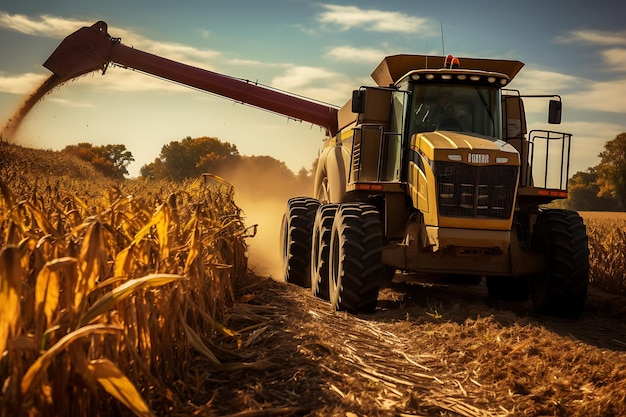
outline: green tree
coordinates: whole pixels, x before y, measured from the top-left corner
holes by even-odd
[[[583,211],[614,211],[619,210],[619,203],[615,198],[604,196],[600,196],[600,188],[598,184],[598,173],[595,167],[593,167],[584,172],[578,172],[570,178],[568,186],[569,195],[568,199],[563,202],[566,208]]]
[[[82,142],[75,145],[67,145],[64,150],[92,164],[97,169],[105,175],[111,178],[118,179],[123,179],[128,173],[127,166],[135,160],[131,152],[127,150],[125,145],[121,144],[98,146],[94,146],[90,143],[86,142]]]
[[[131,152],[127,150],[125,145],[121,144],[114,144],[112,145],[106,145],[96,148],[98,153],[107,160],[111,162],[114,168],[115,175],[119,178],[123,178],[124,176],[129,174],[127,168],[131,163],[135,160]]]
[[[599,154],[601,161],[596,167],[598,174],[599,195],[602,196],[616,198],[621,204],[622,209],[626,209],[626,132],[618,134],[613,140],[607,142],[604,146],[605,150]]]
[[[238,160],[240,156],[236,146],[226,142],[221,142],[219,139],[205,136],[196,138],[187,137],[180,141],[173,141],[163,146],[159,157],[152,163],[143,166],[140,171],[142,176],[154,179],[171,179],[177,181],[198,176],[204,173],[215,173],[225,166]]]
[[[159,158],[155,158],[154,162],[144,165],[140,169],[140,173],[141,177],[153,180],[156,179],[168,178],[166,171],[165,166]]]

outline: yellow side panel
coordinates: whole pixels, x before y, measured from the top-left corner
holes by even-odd
[[[429,165],[426,169],[426,178],[422,180],[425,184],[425,188],[431,190],[432,198],[427,201],[428,207],[428,211],[423,211],[424,215],[424,220],[425,224],[434,226],[438,225],[437,195],[437,190],[435,182],[435,177]]]
[[[426,213],[430,211],[427,178],[418,168],[414,162],[410,162],[409,167],[409,191],[413,204],[413,206]]]

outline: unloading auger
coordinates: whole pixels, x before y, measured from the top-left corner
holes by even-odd
[[[65,38],[43,65],[59,77],[60,82],[74,78],[87,73],[100,70],[104,73],[110,64],[115,64],[159,77],[231,99],[235,101],[296,119],[306,121],[325,128],[333,135],[337,130],[337,107],[283,92],[247,80],[231,77],[171,60],[124,45],[119,38],[111,37],[108,33],[108,25],[100,20],[90,27],[84,27]]]

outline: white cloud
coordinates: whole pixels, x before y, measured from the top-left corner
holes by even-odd
[[[327,57],[341,61],[351,61],[364,62],[379,63],[386,55],[390,55],[386,51],[373,48],[359,48],[347,45],[333,48],[326,53]]]
[[[585,86],[577,91],[564,95],[571,106],[583,109],[626,114],[626,100],[624,100],[624,91],[626,91],[626,78],[616,80],[599,82],[588,81]]]
[[[271,85],[281,90],[290,92],[317,100],[335,104],[343,104],[352,88],[354,87],[352,81],[344,75],[321,68],[301,66],[295,66],[289,68],[280,75],[273,78]]]
[[[601,54],[608,68],[613,70],[622,72],[626,72],[626,48],[612,48],[601,51]]]
[[[589,142],[589,138],[598,139],[601,143],[601,147],[605,144],[604,143],[615,138],[615,136],[624,131],[626,126],[617,124],[600,122],[572,121],[574,122],[567,122],[567,126],[574,132],[574,136],[579,138],[580,143]],[[601,148],[598,152],[598,154],[602,150]]]
[[[43,15],[38,19],[32,19],[27,16],[18,14],[12,15],[5,12],[0,12],[0,27],[31,35],[42,36],[57,38],[62,38],[73,32],[83,26],[89,26],[95,22],[90,22],[72,19],[61,18],[53,16]]]
[[[615,113],[626,113],[626,101],[623,96],[626,89],[626,78],[607,81],[596,81],[551,71],[547,71],[530,68],[521,72],[511,84],[511,88],[518,89],[523,94],[558,94],[562,96],[565,104],[568,108],[573,108],[594,111],[601,111]],[[545,104],[538,101],[526,100],[526,110],[532,112],[544,111]]]
[[[253,67],[260,68],[279,69],[283,69],[291,66],[291,64],[285,63],[265,62],[254,60],[249,59],[233,58],[226,59],[222,58],[222,64],[230,66],[235,67],[242,67],[249,68]]]
[[[46,79],[46,75],[32,73],[28,73],[11,76],[0,73],[0,92],[23,95],[27,94],[31,92]]]
[[[549,94],[563,92],[564,90],[577,89],[585,86],[585,81],[577,77],[557,72],[537,69],[529,67],[520,72],[515,78],[511,84],[511,88],[518,89],[524,94]]]
[[[366,10],[355,6],[346,6],[325,4],[321,6],[326,10],[317,17],[319,21],[326,24],[336,25],[342,30],[347,30],[357,28],[368,31],[408,33],[429,32],[433,29],[429,19],[411,16],[398,12],[392,12],[370,9]]]
[[[281,75],[275,77],[272,81],[272,85],[280,89],[291,91],[307,86],[319,81],[326,81],[336,79],[339,74],[317,67],[296,66],[288,69]]]
[[[602,58],[605,65],[604,68],[615,71],[626,72],[626,31],[606,32],[608,31],[579,30],[568,32],[566,35],[555,38],[558,42],[565,43],[585,44],[594,45],[600,47],[598,51]]]
[[[161,42],[149,39],[131,30],[111,26],[107,29],[110,35],[122,38],[123,43],[164,57],[194,65],[206,67],[210,66],[221,57],[221,53],[213,50],[196,48],[191,46],[169,42]],[[91,26],[95,21],[84,21],[45,15],[35,18],[19,14],[13,15],[0,11],[0,27],[26,34],[56,38],[63,38],[85,26]]]
[[[205,68],[212,68],[214,63],[221,60],[222,54],[218,51],[206,49],[201,49],[186,45],[177,43],[155,41],[134,33],[130,33],[122,37],[122,43],[126,38],[135,48],[176,61],[183,62],[187,64]],[[124,34],[124,30],[113,32],[117,37],[117,33]]]
[[[610,45],[619,45],[626,46],[626,31],[614,32],[588,30],[578,30],[574,31],[570,31],[565,35],[557,37],[557,41],[564,43],[583,43],[609,46]]]

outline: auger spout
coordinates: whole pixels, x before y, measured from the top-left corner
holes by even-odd
[[[47,68],[63,81],[97,70],[104,70],[110,61],[110,54],[114,41],[107,32],[107,23],[100,21],[89,27],[84,27],[65,38],[61,43],[44,63],[43,66]]]

